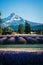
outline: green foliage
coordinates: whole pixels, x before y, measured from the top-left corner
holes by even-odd
[[[0,26],[0,35],[2,35],[3,30]]]
[[[21,34],[25,33],[24,32],[24,28],[23,24],[20,24],[18,28],[18,32]]]
[[[43,35],[43,29],[41,30],[42,29],[38,30],[37,29],[36,34],[40,34]]]
[[[28,25],[28,21],[26,21],[25,26],[25,32],[26,34],[30,33],[31,30],[30,25],[29,23]]]
[[[8,27],[9,28],[4,28],[3,30],[3,34],[10,34],[14,31],[12,29]]]
[[[39,34],[40,34],[40,30],[36,30],[36,33]]]
[[[1,25],[2,19],[0,17],[0,34],[1,36],[3,31]],[[0,11],[0,15],[1,17],[1,13]]]

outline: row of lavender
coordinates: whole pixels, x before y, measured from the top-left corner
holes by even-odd
[[[43,44],[43,36],[0,36],[0,44]]]
[[[19,52],[15,51],[17,52],[13,51],[0,51],[0,65],[43,65],[43,52]]]

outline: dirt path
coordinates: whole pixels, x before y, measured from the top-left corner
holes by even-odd
[[[39,49],[35,48],[36,49],[32,48],[0,48],[0,51],[17,51],[22,52],[20,51],[27,52],[43,52],[43,49],[37,48]]]

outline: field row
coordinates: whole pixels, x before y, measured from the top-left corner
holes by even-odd
[[[0,36],[0,44],[43,44],[43,36]]]
[[[0,65],[43,65],[43,52],[39,53],[41,52],[22,52],[10,51],[0,51]]]

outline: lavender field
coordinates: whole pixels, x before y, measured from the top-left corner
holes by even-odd
[[[43,36],[0,36],[0,65],[43,65]],[[22,49],[21,50],[21,48],[22,48]],[[29,48],[30,48],[30,49],[29,50]],[[32,49],[31,50],[31,48],[32,48]]]
[[[0,65],[43,65],[43,52],[22,52],[10,51],[0,51]]]
[[[0,36],[0,45],[13,44],[43,44],[43,36]]]

